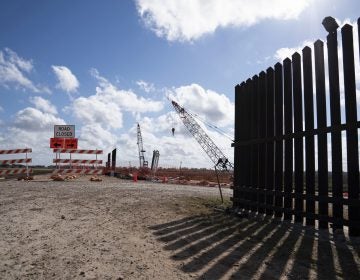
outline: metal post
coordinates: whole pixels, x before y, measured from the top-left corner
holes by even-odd
[[[301,69],[301,57],[299,53],[295,52],[292,56],[293,78],[293,109],[294,131],[299,133],[303,131],[302,104],[302,92]],[[303,166],[303,138],[294,138],[294,154],[295,158],[294,160],[295,172],[294,176],[295,180],[295,193],[299,195],[303,194],[303,179],[304,175]],[[295,222],[303,223],[302,211],[303,213],[303,202],[302,198],[297,197],[295,200]]]
[[[292,115],[293,117],[292,82],[292,64],[290,59],[286,58],[283,62],[284,80],[284,100],[284,129],[285,135],[289,135],[293,133],[293,122]],[[293,188],[293,138],[285,139],[284,168],[284,192],[286,195],[291,195]],[[285,210],[292,210],[292,198],[289,196],[284,197],[284,206]],[[292,220],[292,215],[288,212],[284,212],[284,220]]]
[[[29,177],[28,163],[27,161],[28,157],[27,156],[27,152],[25,153],[26,155],[26,176]]]
[[[321,40],[317,40],[314,44],[315,58],[315,68],[316,90],[317,125],[318,129],[325,129],[327,124],[326,99],[325,74],[323,42]],[[318,133],[318,189],[319,197],[324,198],[328,197],[328,165],[327,142],[327,133]],[[328,228],[328,222],[324,218],[328,217],[328,204],[327,200],[319,200],[319,228]]]
[[[221,188],[218,174],[218,170],[217,170],[216,166],[214,166],[216,174],[218,185],[221,198],[222,203],[224,203],[222,192]]]
[[[310,131],[314,129],[314,111],[313,88],[312,52],[310,47],[306,46],[302,51],[303,55],[303,71],[304,93],[304,107],[305,127],[305,131]],[[310,199],[310,196],[315,196],[315,156],[314,135],[310,135],[305,137],[305,149],[306,153],[305,160],[305,169],[306,171],[305,175],[306,189],[306,213],[315,214],[315,201]],[[312,217],[306,217],[306,225],[315,225],[315,219]]]
[[[348,199],[359,200],[360,196],[360,192],[359,187],[360,183],[359,174],[359,163],[358,140],[358,131],[355,125],[357,121],[356,82],[355,73],[354,58],[353,29],[351,25],[347,24],[342,27],[341,31],[342,35],[343,57],[344,81],[345,110],[346,116],[346,123],[354,127],[346,130],[347,157],[348,185]],[[360,228],[352,225],[352,221],[356,223],[360,222],[360,206],[350,205],[349,208],[349,223],[350,221],[349,232],[349,236],[360,236]]]
[[[332,32],[327,37],[328,61],[329,81],[331,120],[331,126],[336,126],[341,124],[341,117],[340,94],[339,76],[338,53],[338,49],[337,32]],[[333,203],[333,215],[335,219],[343,219],[343,205],[340,201],[343,197],[343,182],[342,159],[342,146],[341,131],[331,131],[331,143],[332,173],[332,193],[334,198],[338,199],[338,201]],[[335,221],[333,225],[336,228],[342,228],[342,225]]]

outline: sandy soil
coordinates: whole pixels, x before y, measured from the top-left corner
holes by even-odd
[[[360,279],[360,241],[339,234],[333,235],[326,231],[321,231],[278,221],[271,221],[258,217],[236,217],[213,209],[218,203],[218,189],[211,188],[124,181],[114,178],[104,178],[104,182],[91,182],[85,177],[66,182],[55,182],[47,180],[45,175],[32,182],[0,181],[0,279],[274,279]],[[223,194],[227,199],[232,190],[226,189]]]

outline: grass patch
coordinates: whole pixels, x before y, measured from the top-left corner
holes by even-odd
[[[223,204],[220,198],[210,197],[184,197],[177,200],[175,204],[176,208],[185,214],[200,215],[207,215],[212,213],[217,209],[224,210],[228,207],[231,207],[232,203],[229,198],[224,198],[224,202]]]

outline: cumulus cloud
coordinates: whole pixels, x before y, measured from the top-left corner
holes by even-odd
[[[57,114],[57,110],[56,108],[50,101],[43,98],[39,96],[35,96],[30,98],[30,102],[36,106],[34,107],[46,113],[47,113],[55,115]]]
[[[101,76],[96,69],[92,69],[91,74],[98,80],[98,86],[96,87],[95,94],[87,97],[80,97],[74,100],[71,105],[64,110],[71,113],[80,121],[84,124],[99,124],[106,128],[113,129],[121,128],[123,125],[123,112],[131,112],[134,116],[136,113],[155,112],[162,110],[164,104],[160,101],[157,101],[147,98],[140,97],[130,90],[125,90],[119,89],[108,81],[107,79]]]
[[[219,126],[225,126],[233,124],[234,120],[234,104],[230,101],[228,97],[224,95],[211,90],[207,90],[197,84],[192,84],[190,85],[184,86],[176,88],[169,90],[169,97],[177,102],[191,112],[193,112],[198,115],[202,118],[211,123],[213,123]]]
[[[277,60],[281,62],[285,59],[288,58],[292,59],[291,58],[291,56],[296,52],[298,52],[300,54],[302,53],[302,49],[307,46],[312,47],[314,41],[306,40],[299,45],[300,46],[290,48],[288,47],[281,48],[277,50],[276,51],[273,57]]]
[[[139,86],[139,88],[148,93],[152,92],[156,89],[155,88],[154,84],[146,82],[147,81],[140,80],[135,83]]]
[[[119,106],[111,101],[100,97],[98,95],[94,95],[89,97],[82,97],[75,99],[72,105],[73,113],[74,116],[83,123],[88,124],[100,124],[105,127],[116,128],[121,128],[123,124],[123,115]]]
[[[37,93],[50,93],[50,91],[47,87],[40,85],[35,85],[28,76],[32,71],[34,67],[32,60],[27,60],[21,57],[15,52],[8,48],[3,49],[5,50],[0,50],[0,85],[1,85],[7,88],[12,87],[19,88],[31,91]]]
[[[297,18],[300,13],[313,1],[311,0],[300,0],[296,1],[290,0],[224,0],[220,1],[216,0],[185,0],[181,1],[173,0],[137,0],[137,9],[139,14],[147,27],[154,31],[158,37],[164,37],[170,41],[191,41],[197,39],[205,34],[213,33],[216,29],[230,26],[243,27],[248,27],[266,19],[270,19],[285,20]]]
[[[115,135],[108,130],[104,129],[100,124],[91,124],[93,125],[88,124],[81,127],[80,131],[80,135],[79,137],[81,141],[82,148],[86,148],[93,149],[95,148],[109,150],[115,146],[116,144],[117,139]]]
[[[123,125],[124,114],[127,114],[127,119],[132,119],[136,117],[140,120],[141,114],[150,112],[155,113],[163,110],[163,102],[141,97],[132,91],[120,89],[107,80],[105,77],[101,76],[96,69],[92,69],[90,73],[97,81],[97,86],[94,94],[86,97],[84,96],[77,98],[72,101],[71,105],[65,108],[65,112],[72,114],[81,123],[79,140],[82,147],[95,148],[109,150],[113,148],[117,145],[121,145],[118,139]],[[137,149],[131,152],[131,157],[135,156]],[[133,145],[123,147],[126,150]],[[136,135],[133,140],[136,145]]]
[[[52,164],[53,153],[49,146],[49,138],[53,137],[54,125],[59,124],[65,124],[66,122],[61,118],[56,115],[56,107],[50,103],[51,102],[40,97],[35,97],[30,99],[30,103],[34,103],[35,107],[27,107],[19,111],[13,116],[13,120],[5,125],[2,135],[0,135],[0,144],[4,149],[21,148],[26,148],[24,147],[32,148],[33,153],[29,156],[33,158],[32,164],[43,164],[48,165]]]
[[[68,93],[72,93],[76,92],[79,86],[79,82],[75,75],[72,73],[70,69],[64,66],[57,66],[53,65],[52,68],[58,80],[57,88],[63,90]]]
[[[130,90],[125,90],[119,89],[111,83],[105,78],[99,75],[98,71],[94,68],[91,72],[94,77],[98,80],[98,87],[96,87],[96,96],[101,100],[105,102],[110,101],[115,103],[120,108],[125,111],[132,112],[138,112],[142,113],[149,112],[157,112],[163,109],[163,102],[153,100],[149,98],[140,97],[137,94]]]
[[[24,109],[17,112],[13,125],[17,128],[24,130],[31,131],[40,131],[48,129],[52,129],[55,124],[64,124],[65,122],[61,119],[51,114],[32,107],[28,107]]]

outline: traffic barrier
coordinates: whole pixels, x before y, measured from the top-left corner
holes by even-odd
[[[26,153],[31,153],[32,151],[32,149],[27,148],[25,149],[16,149],[4,150],[0,150],[0,154],[11,154]]]
[[[0,175],[10,175],[23,174],[27,174],[27,170],[30,173],[32,173],[32,169],[30,167],[29,169],[23,168],[13,168],[9,169],[1,169],[0,171]]]
[[[4,168],[0,169],[0,175],[11,175],[26,174],[27,177],[29,177],[29,174],[32,173],[32,169],[28,167],[28,164],[32,162],[32,158],[28,158],[28,153],[32,153],[32,149],[28,148],[24,148],[26,149],[18,149],[0,150],[0,155],[21,154],[25,154],[25,158],[19,159],[1,159],[0,161],[0,165],[11,165],[20,163],[24,163],[26,164],[25,168],[23,167],[16,167]]]
[[[10,164],[21,163],[30,163],[31,161],[31,159],[27,158],[29,159],[18,159],[4,160],[0,160],[0,165]]]
[[[53,152],[56,153],[69,153],[86,154],[101,154],[104,152],[101,150],[90,150],[74,149],[53,149]]]
[[[53,149],[54,153],[55,153],[57,158],[53,159],[53,163],[56,163],[56,168],[52,174],[84,174],[99,175],[103,174],[103,167],[98,168],[98,164],[102,164],[102,160],[97,160],[97,155],[104,153],[102,150],[95,150],[73,149]],[[71,159],[72,154],[91,154],[95,155],[96,159]],[[60,155],[65,153],[69,153],[70,157],[69,159],[60,159]],[[67,165],[61,165],[65,163]]]
[[[72,159],[53,159],[53,163],[62,163],[79,164],[102,164],[102,160],[88,160]]]
[[[103,173],[103,169],[55,169],[52,174],[76,174],[93,175],[102,175]]]

